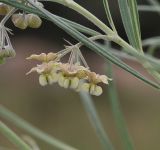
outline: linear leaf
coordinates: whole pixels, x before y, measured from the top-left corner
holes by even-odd
[[[133,46],[138,49],[141,50],[142,50],[141,37],[140,25],[139,21],[139,17],[138,13],[137,4],[136,0],[118,0],[120,11],[121,15],[125,30],[127,34],[129,40],[132,45]]]
[[[54,137],[47,134],[33,126],[21,118],[19,117],[15,114],[4,107],[5,106],[0,105],[0,116],[8,121],[12,123],[16,126],[26,131],[32,135],[43,141],[44,141],[49,144],[53,146],[58,149],[63,150],[77,150],[77,149],[70,146],[60,141]]]
[[[105,150],[113,150],[113,147],[106,133],[105,132],[104,128],[97,113],[96,109],[94,105],[92,97],[87,93],[83,92],[80,92],[80,94],[81,100],[84,106],[86,112],[89,118],[91,123],[95,130],[97,135],[99,138],[101,142],[104,147]]]
[[[110,25],[115,32],[117,32],[115,26],[110,12],[108,0],[103,0],[103,3],[107,17],[108,21],[109,21]]]

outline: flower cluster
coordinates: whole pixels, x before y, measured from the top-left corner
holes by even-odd
[[[6,15],[11,9],[12,8],[8,5],[1,3],[0,4],[0,15]]]
[[[20,14],[13,14],[12,17],[12,21],[16,27],[17,27],[21,29],[26,29],[27,27],[34,28],[39,28],[41,26],[42,22],[42,21],[39,16],[38,16],[34,14],[18,13]]]
[[[17,13],[12,15],[12,21],[15,26],[21,29],[26,29],[27,27],[34,28],[39,28],[41,26],[42,22],[41,18],[37,15],[30,13],[32,14],[27,14],[24,12],[20,13]],[[12,7],[2,3],[0,3],[0,15],[7,15],[12,9]],[[41,2],[35,1],[34,2],[35,4],[41,7],[43,7],[43,4]],[[31,7],[26,1],[25,4],[26,5],[27,5]],[[25,3],[21,0],[17,0],[18,2],[22,2]]]
[[[16,53],[15,54],[15,50],[14,50],[10,41],[10,39],[8,35],[8,32],[10,32],[10,30],[2,25],[0,23],[0,63],[3,63],[5,60],[5,58],[12,57],[14,57]]]
[[[27,27],[34,28],[38,28],[41,26],[42,22],[42,21],[39,16],[38,16],[34,14],[26,14],[25,12],[19,13],[14,13],[18,10],[10,6],[3,3],[0,3],[0,15],[4,15],[4,18],[1,20],[0,25],[0,64],[4,62],[5,58],[9,57],[13,57],[16,54],[14,49],[13,48],[9,38],[8,32],[11,33],[11,30],[5,26],[6,21],[11,17],[12,17],[12,21],[16,27],[17,27],[21,29],[26,29]],[[17,2],[22,3],[31,7],[26,1],[22,0],[16,0]],[[43,5],[42,3],[37,1],[37,0],[32,1],[37,5],[41,7],[43,7]]]
[[[102,94],[103,90],[102,90],[101,86],[97,85],[100,83],[108,84],[108,80],[112,80],[111,79],[104,75],[100,75],[95,73],[96,72],[91,72],[85,61],[85,60],[81,53],[79,48],[75,46],[70,46],[72,47],[67,47],[66,49],[61,51],[57,53],[49,53],[47,54],[43,53],[39,55],[32,55],[26,59],[30,59],[35,60],[42,62],[38,65],[30,70],[27,74],[29,74],[32,72],[37,72],[39,75],[39,81],[40,85],[44,86],[48,84],[58,83],[60,87],[66,88],[70,88],[76,91],[82,91],[90,93],[92,95],[98,96]],[[66,64],[61,62],[61,58],[69,52],[71,52],[69,60]],[[82,63],[83,64],[85,65],[83,67]]]

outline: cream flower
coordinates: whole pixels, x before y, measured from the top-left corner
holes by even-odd
[[[85,71],[88,70],[84,67],[79,65],[78,64],[74,65],[71,66],[71,65],[67,63],[65,64],[60,64],[59,77],[58,82],[61,87],[67,88],[71,88],[77,90],[80,82],[80,79],[85,79],[86,77]]]
[[[42,53],[39,55],[34,54],[27,58],[25,59],[32,60],[36,60],[42,62],[47,62],[54,61],[58,61],[58,54],[57,53],[53,53],[51,52],[47,54],[43,53]]]
[[[58,63],[51,61],[49,63],[45,63],[47,62],[40,64],[42,65],[37,65],[37,66],[32,68],[27,74],[27,75],[33,72],[37,72],[39,75],[40,73],[39,80],[40,85],[44,86],[48,84],[56,83],[58,80],[58,75],[56,71],[59,69],[59,63]]]
[[[90,82],[88,83],[82,83],[79,88],[79,90],[83,90],[82,91],[90,93],[91,95],[100,96],[103,92],[102,88],[96,84],[101,83],[108,84],[108,81],[111,80],[113,80],[104,75],[100,75],[95,73],[96,72],[86,71],[87,76],[88,78],[86,79]]]
[[[88,80],[91,84],[92,83],[96,84],[101,83],[108,84],[109,79],[110,81],[113,80],[109,78],[105,75],[101,75],[94,73],[96,72],[87,71],[86,74],[87,72]]]

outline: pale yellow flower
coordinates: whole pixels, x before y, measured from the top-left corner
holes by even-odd
[[[34,54],[33,54],[29,57],[25,59],[32,60],[36,60],[42,62],[58,61],[58,54],[57,53],[53,53],[51,52],[47,54],[43,53],[39,54],[40,55]]]
[[[105,75],[101,75],[94,73],[96,72],[87,71],[86,74],[87,72],[88,80],[91,84],[92,83],[96,84],[101,83],[108,84],[109,79],[110,81],[113,80],[109,78]]]
[[[37,65],[37,66],[32,68],[27,74],[27,75],[33,72],[37,72],[39,75],[40,73],[39,80],[40,85],[44,86],[48,84],[56,83],[57,82],[59,77],[57,73],[57,71],[59,68],[59,63],[51,61],[48,63],[42,63],[41,65]]]

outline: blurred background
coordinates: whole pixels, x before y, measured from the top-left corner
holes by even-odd
[[[66,39],[73,43],[77,42],[59,28],[53,24],[44,20],[40,29],[35,30],[29,29],[23,31],[16,28],[13,25],[10,21],[6,25],[13,30],[14,36],[11,36],[12,43],[15,49],[17,54],[16,58],[8,59],[5,64],[0,66],[0,103],[35,126],[65,142],[81,150],[101,150],[102,148],[98,139],[92,127],[91,126],[78,94],[68,89],[68,90],[61,88],[56,84],[50,86],[42,87],[38,84],[38,76],[36,73],[28,76],[24,75],[37,63],[32,61],[27,61],[25,58],[34,53],[39,54],[43,52],[46,53],[51,51],[54,52],[58,51],[64,48],[65,43],[63,39]],[[160,108],[160,95],[158,91],[150,87],[118,67],[114,66],[114,81],[116,82],[120,103],[125,116],[129,131],[135,144],[135,150],[143,150],[160,149]],[[105,86],[103,96],[93,98],[97,109],[105,128],[117,150],[123,150],[120,138],[116,130],[112,112],[107,93],[107,90]],[[160,33],[160,17],[158,14],[154,13],[141,12],[140,15],[142,34],[143,39],[159,35]],[[52,12],[63,17],[67,18],[87,26],[94,29],[97,28],[75,12],[60,5],[52,3],[44,3],[45,7]],[[105,61],[99,56],[94,53],[89,49],[83,48],[82,51],[91,69],[97,73],[104,74],[107,66]],[[74,0],[89,10],[106,23],[107,23],[105,13],[103,8],[102,1],[92,0]],[[119,33],[123,38],[127,40],[120,17],[117,1],[110,0],[110,4],[114,20]],[[149,78],[150,77],[139,64],[133,61],[123,60],[138,70]],[[54,148],[39,140],[33,137],[42,150],[53,150]],[[0,145],[1,145],[13,148],[13,146],[7,139],[0,135]],[[23,131],[18,129],[10,124],[7,124],[20,135],[28,134]],[[138,0],[139,5],[147,2],[146,1]]]

